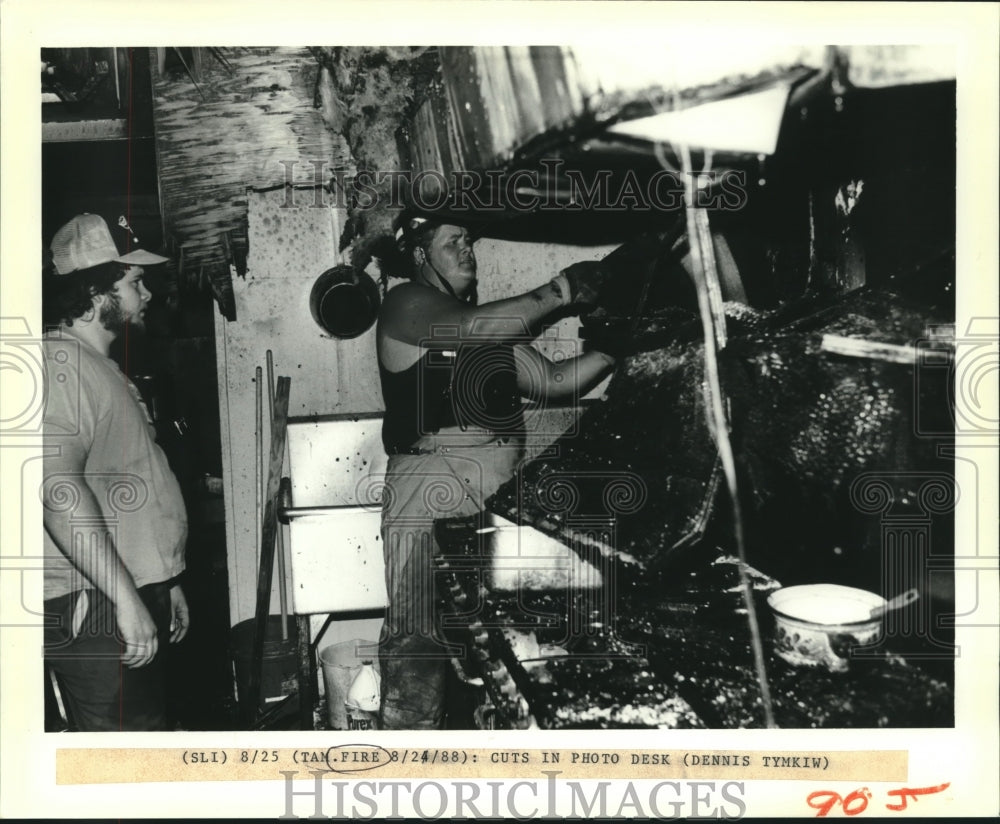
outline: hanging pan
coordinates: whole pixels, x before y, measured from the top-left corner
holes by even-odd
[[[361,335],[373,325],[377,317],[380,301],[377,285],[373,279],[363,272],[358,272],[350,265],[339,265],[326,271],[317,278],[310,295],[310,309],[315,322],[331,336],[342,339],[349,339]]]

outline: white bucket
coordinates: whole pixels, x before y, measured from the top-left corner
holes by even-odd
[[[326,647],[319,651],[319,659],[323,672],[328,718],[331,729],[344,730],[349,728],[345,705],[350,688],[355,678],[361,669],[363,661],[373,660],[374,666],[378,669],[378,661],[376,650],[378,641],[364,639],[356,639]]]

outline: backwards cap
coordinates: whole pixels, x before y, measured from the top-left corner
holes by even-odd
[[[56,232],[51,244],[54,268],[58,274],[67,274],[113,261],[126,264],[151,265],[166,262],[168,258],[140,249],[135,250],[125,255],[120,255],[106,223],[100,216],[86,213],[73,218]]]

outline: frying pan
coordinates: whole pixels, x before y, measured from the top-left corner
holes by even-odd
[[[363,272],[358,272],[350,265],[340,265],[327,270],[315,282],[310,295],[310,307],[314,320],[331,336],[342,339],[349,339],[361,335],[373,325],[377,317],[380,301],[378,290],[374,280]]]

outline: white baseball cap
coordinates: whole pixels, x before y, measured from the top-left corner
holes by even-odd
[[[73,218],[56,232],[51,243],[51,250],[55,269],[58,274],[66,274],[113,261],[126,264],[151,265],[165,262],[170,259],[138,248],[125,255],[120,255],[106,223],[99,215],[84,213]]]

